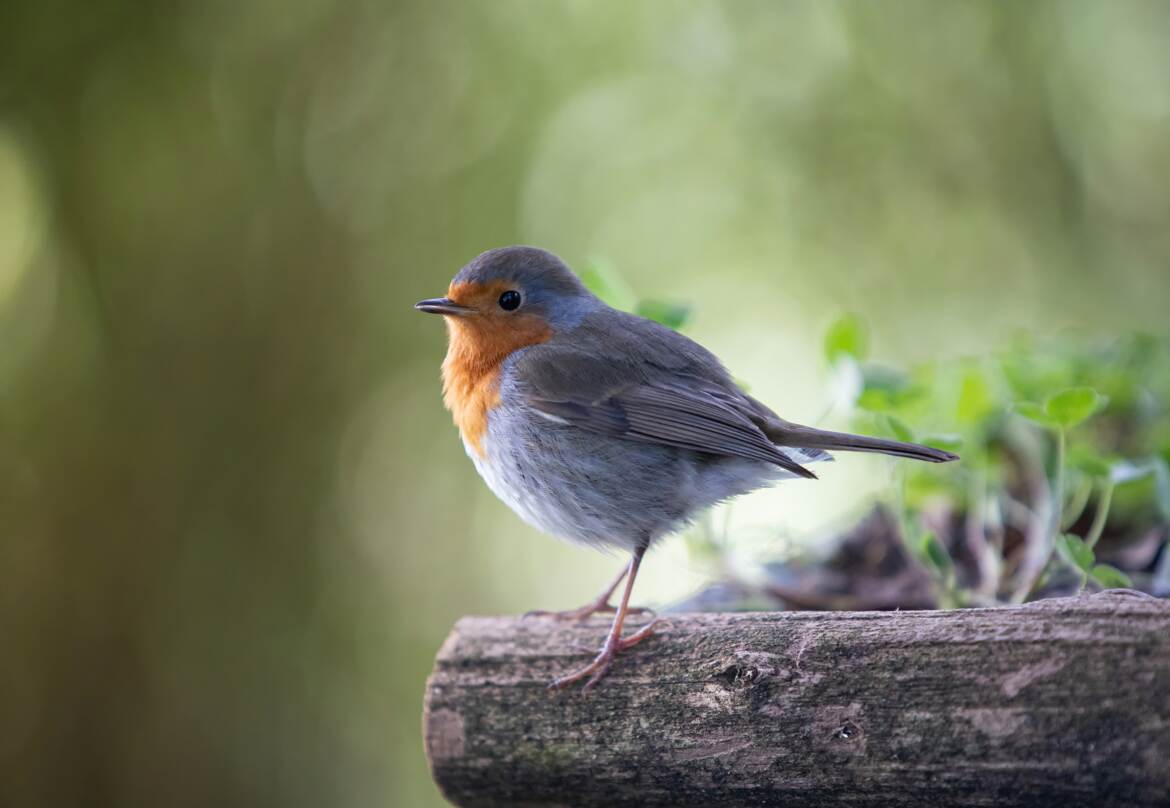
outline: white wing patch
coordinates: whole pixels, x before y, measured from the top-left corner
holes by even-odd
[[[830,462],[834,461],[834,457],[824,450],[808,448],[800,448],[784,446],[779,446],[780,450],[795,462],[804,465],[817,462]]]

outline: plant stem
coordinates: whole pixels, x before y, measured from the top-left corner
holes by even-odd
[[[1035,592],[1044,573],[1051,563],[1056,550],[1057,541],[1062,531],[1064,508],[1065,465],[1066,449],[1066,432],[1064,427],[1058,427],[1056,435],[1056,452],[1053,490],[1051,506],[1052,510],[1050,523],[1051,527],[1049,532],[1047,557],[1031,589],[1031,593]]]
[[[1056,538],[1059,536],[1063,522],[1065,473],[1066,437],[1065,429],[1061,427],[1057,432],[1056,460],[1055,477],[1052,506],[1053,510],[1050,546],[1050,554],[1055,548]]]
[[[1111,504],[1114,487],[1112,480],[1106,480],[1103,485],[1099,503],[1097,507],[1093,522],[1088,533],[1085,538],[1086,543],[1090,548],[1094,548],[1101,536],[1105,527]]]
[[[1111,504],[1114,487],[1113,481],[1107,478],[1103,483],[1100,497],[1091,527],[1085,538],[1085,542],[1090,549],[1094,549],[1102,534],[1106,524]],[[1080,591],[1084,589],[1087,584],[1089,575],[1088,571],[1082,570],[1081,574]]]
[[[1062,521],[1062,531],[1067,531],[1078,521],[1088,504],[1094,487],[1092,479],[1085,477],[1070,500],[1069,505]]]
[[[1057,538],[1060,534],[1063,519],[1064,501],[1064,468],[1066,448],[1066,435],[1063,427],[1059,427],[1056,432],[1056,451],[1054,475],[1054,481],[1050,488],[1048,511],[1044,516],[1047,522],[1047,529],[1042,532],[1047,546],[1043,549],[1044,556],[1043,560],[1025,581],[1025,585],[1017,591],[1015,602],[1025,602],[1035,595],[1055,552]]]

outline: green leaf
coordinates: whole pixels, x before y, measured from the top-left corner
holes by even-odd
[[[1038,400],[1064,388],[1077,383],[1076,371],[1070,359],[1059,350],[1050,345],[1041,345],[1031,340],[1017,341],[1009,353],[1001,357],[1001,369],[1006,380],[1017,398],[1024,400]]]
[[[904,486],[905,505],[921,511],[929,500],[936,500],[940,497],[946,497],[953,501],[966,492],[956,491],[955,486],[943,475],[935,473],[925,473],[920,470],[916,470],[906,475]]]
[[[1159,457],[1154,462],[1155,485],[1156,497],[1159,510],[1163,519],[1170,520],[1170,466],[1165,459]]]
[[[872,412],[884,412],[893,408],[894,404],[888,391],[881,389],[864,389],[858,397],[857,402],[857,406],[862,409]]]
[[[1044,407],[1033,402],[1017,402],[1013,407],[1014,411],[1021,416],[1046,427],[1054,428],[1060,425],[1049,417]]]
[[[913,383],[905,374],[880,365],[866,364],[861,367],[863,383],[863,389],[858,399],[858,406],[872,412],[886,412],[903,408],[926,395],[929,389]]]
[[[849,357],[856,361],[862,361],[868,354],[868,335],[863,321],[856,315],[846,314],[832,323],[826,333],[824,344],[825,356],[832,365],[844,357]]]
[[[885,416],[890,433],[898,440],[905,442],[913,442],[915,438],[913,431],[900,419],[892,415]]]
[[[1115,567],[1104,564],[1097,564],[1090,570],[1090,576],[1099,584],[1106,589],[1113,588],[1132,588],[1133,584],[1132,581],[1128,575]]]
[[[1099,479],[1110,477],[1113,466],[1108,459],[1099,455],[1089,447],[1077,446],[1068,453],[1068,461],[1070,465],[1088,476]]]
[[[1050,397],[1045,404],[1045,413],[1054,422],[1066,429],[1071,429],[1086,420],[1103,407],[1108,400],[1091,387],[1077,387],[1064,390]]]
[[[1095,558],[1093,549],[1080,537],[1072,534],[1064,534],[1057,538],[1056,546],[1059,553],[1066,562],[1078,569],[1088,572],[1092,569]]]
[[[995,404],[987,383],[982,373],[975,369],[970,369],[964,374],[959,393],[956,416],[959,422],[965,424],[975,424],[982,421],[995,410]]]
[[[646,299],[638,302],[635,308],[636,314],[659,323],[675,330],[679,330],[685,325],[689,318],[692,310],[690,306],[686,304],[673,303],[654,299]]]
[[[944,450],[945,451],[959,451],[963,446],[964,443],[962,435],[951,433],[941,433],[937,434],[932,434],[922,437],[920,442],[927,446]]]
[[[936,573],[945,578],[949,576],[953,570],[953,562],[945,547],[933,532],[927,532],[922,538],[920,545],[920,556]]]

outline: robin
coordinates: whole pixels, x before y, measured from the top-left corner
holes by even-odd
[[[536,247],[516,246],[485,251],[457,272],[445,297],[419,301],[416,310],[444,316],[450,341],[442,369],[445,406],[451,411],[468,455],[492,491],[528,523],[550,534],[589,546],[629,551],[630,562],[593,603],[552,616],[580,620],[599,612],[615,614],[607,637],[593,662],[550,683],[558,689],[585,678],[587,691],[601,681],[617,654],[651,636],[653,621],[623,638],[623,623],[631,612],[630,596],[642,558],[652,544],[678,530],[709,506],[787,478],[816,479],[806,465],[831,459],[828,450],[873,452],[938,463],[958,459],[954,454],[926,446],[817,429],[788,422],[737,387],[719,359],[695,342],[653,321],[613,309],[589,291],[559,257]],[[624,578],[625,585],[616,608],[609,601]]]

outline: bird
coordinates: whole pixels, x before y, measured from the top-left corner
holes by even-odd
[[[617,656],[653,635],[655,620],[623,637],[627,616],[645,611],[629,606],[634,583],[646,551],[716,504],[788,478],[816,479],[808,465],[833,459],[830,451],[872,452],[937,463],[959,459],[953,453],[911,443],[824,430],[786,421],[739,387],[718,357],[694,341],[659,323],[611,307],[590,291],[558,256],[534,246],[510,246],[483,252],[457,271],[444,296],[418,301],[415,310],[444,317],[449,342],[441,371],[444,404],[451,413],[467,454],[489,488],[527,523],[550,535],[595,548],[628,552],[630,560],[597,599],[576,610],[534,613],[564,620],[581,620],[598,613],[614,614],[604,642],[590,663],[553,680],[548,687],[558,690],[585,679],[584,690],[597,686]],[[624,588],[616,606],[610,600],[624,580]]]

